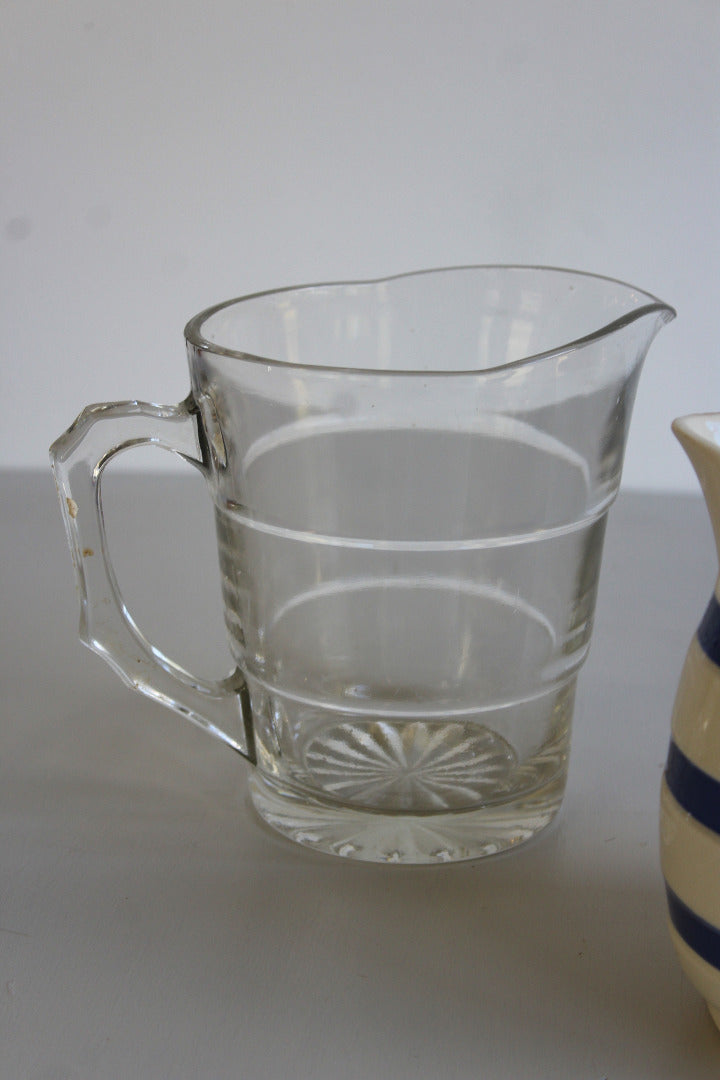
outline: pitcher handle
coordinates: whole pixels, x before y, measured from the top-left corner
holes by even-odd
[[[168,706],[199,725],[254,763],[255,756],[249,697],[244,678],[239,670],[219,681],[208,681],[190,674],[146,639],[124,603],[109,554],[103,514],[102,485],[105,466],[120,453],[141,445],[153,445],[175,453],[207,475],[204,432],[192,394],[178,405],[162,406],[135,401],[89,405],[66,432],[50,448],[51,462],[76,574],[80,605],[80,640],[103,658],[129,686]]]

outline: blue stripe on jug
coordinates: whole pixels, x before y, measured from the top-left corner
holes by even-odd
[[[668,787],[678,804],[701,824],[720,835],[720,782],[705,772],[687,758],[674,741],[671,739],[665,771],[665,777]]]
[[[670,887],[666,885],[668,908],[671,921],[676,931],[687,945],[699,956],[714,967],[720,969],[720,930],[700,917],[679,898]]]
[[[709,659],[715,664],[720,666],[720,603],[713,593],[697,632],[698,642]]]

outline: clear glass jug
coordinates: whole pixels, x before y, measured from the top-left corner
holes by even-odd
[[[50,451],[81,591],[81,637],[132,685],[201,724],[252,761],[251,796],[260,816],[287,836],[316,849],[359,859],[396,862],[444,862],[490,854],[525,840],[549,823],[559,808],[565,786],[576,678],[589,646],[607,511],[618,489],[629,421],[642,361],[655,334],[675,313],[655,297],[614,280],[564,270],[490,266],[428,271],[377,281],[312,286],[264,293],[219,305],[198,315],[185,328],[192,392],[178,407],[117,403],[89,407]],[[214,504],[227,629],[237,668],[224,682],[211,683],[186,672],[147,641],[124,604],[107,552],[102,509],[102,474],[111,457],[143,442],[177,452],[204,472]]]

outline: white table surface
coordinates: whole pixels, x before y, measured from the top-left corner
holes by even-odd
[[[0,1077],[10,1080],[89,1080],[126,1077],[267,1080],[411,1079],[689,1080],[720,1076],[720,1035],[674,959],[666,929],[657,835],[657,802],[673,697],[687,645],[715,581],[715,551],[700,498],[623,495],[610,513],[593,647],[580,679],[567,797],[558,821],[536,841],[509,855],[449,867],[411,868],[357,864],[303,850],[262,827],[247,802],[242,759],[172,713],[125,688],[103,663],[79,645],[73,575],[49,473],[5,473],[0,480],[2,555],[0,778]],[[223,651],[210,513],[200,482],[172,478],[116,479],[110,525],[119,572],[147,624],[188,663],[217,665]]]

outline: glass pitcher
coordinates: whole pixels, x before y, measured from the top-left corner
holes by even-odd
[[[617,491],[636,386],[647,347],[675,311],[649,294],[611,279],[564,270],[514,266],[480,266],[420,272],[381,280],[281,289],[220,304],[193,318],[185,329],[192,391],[179,406],[113,403],[88,407],[50,450],[79,583],[82,638],[131,685],[202,725],[252,762],[251,797],[261,818],[288,837],[321,851],[374,862],[446,862],[491,854],[529,839],[553,819],[564,795],[576,679],[589,647],[607,511]],[[150,643],[125,606],[108,554],[103,515],[103,473],[112,457],[142,443],[175,451],[203,472],[214,504],[227,629],[237,668],[222,682],[210,682],[184,670]]]

